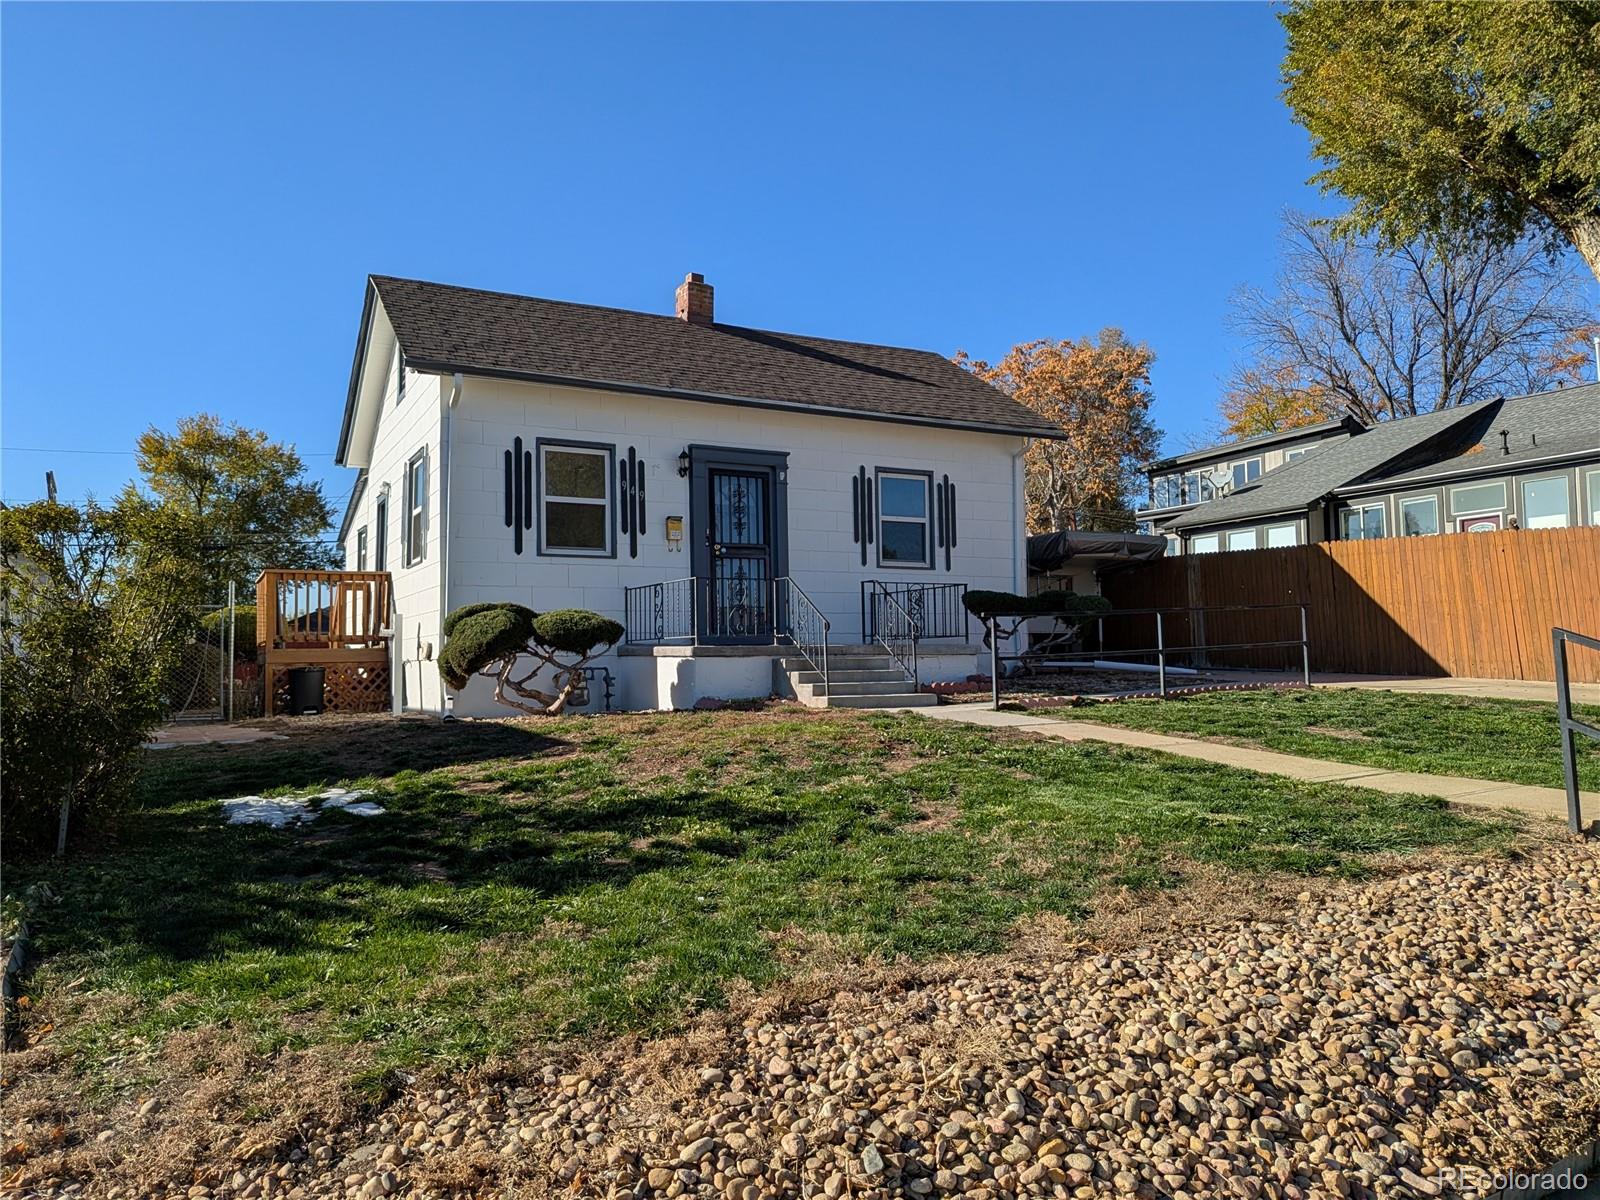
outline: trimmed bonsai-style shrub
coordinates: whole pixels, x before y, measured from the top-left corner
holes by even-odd
[[[587,610],[567,609],[540,614],[522,605],[507,603],[478,603],[453,611],[441,625],[446,639],[438,659],[441,675],[452,688],[462,689],[474,674],[496,679],[496,700],[528,713],[558,715],[584,678],[583,669],[589,661],[623,638],[623,625]],[[549,692],[533,687],[534,677],[547,668],[552,672]],[[518,676],[517,669],[524,657],[533,659],[532,667]]]
[[[1029,596],[997,591],[969,590],[963,598],[969,611],[980,619],[1053,615],[1084,617],[1100,615],[1110,611],[1112,606],[1104,597],[1061,590],[1048,590]]]

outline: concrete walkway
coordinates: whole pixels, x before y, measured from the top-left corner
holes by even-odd
[[[1012,711],[995,711],[982,702],[903,710],[931,718],[989,727],[1021,728],[1031,733],[1074,741],[1092,740],[1156,750],[1224,765],[1317,782],[1339,782],[1389,793],[1419,793],[1443,797],[1451,802],[1491,808],[1510,808],[1541,816],[1566,819],[1566,797],[1562,789],[1465,778],[1388,770],[1368,765],[1349,764],[1163,734]],[[1585,821],[1600,815],[1600,793],[1581,792]]]

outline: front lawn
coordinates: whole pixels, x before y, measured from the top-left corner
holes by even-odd
[[[258,1049],[363,1042],[376,1068],[462,1064],[566,1035],[665,1030],[745,982],[758,987],[810,966],[992,951],[1006,945],[1019,919],[1046,912],[1082,916],[1105,886],[1180,886],[1186,862],[1239,871],[1361,876],[1379,855],[1437,846],[1472,852],[1508,847],[1517,835],[1510,819],[1463,816],[1437,801],[1264,776],[1152,753],[1039,739],[912,717],[776,708],[763,711],[577,718],[509,724],[373,720],[308,723],[287,742],[177,749],[149,755],[141,805],[104,844],[58,865],[13,870],[9,887],[45,878],[59,899],[44,911],[36,939],[42,962],[29,984],[34,1022],[102,1091],[146,1070],[167,1036],[180,1029],[224,1031]],[[300,795],[335,783],[370,788],[383,816],[328,812],[304,826],[224,825],[217,801],[262,789]]]
[[[1554,703],[1346,688],[1320,688],[1309,691],[1259,691],[1206,694],[1163,701],[1129,701],[1058,710],[1063,717],[1155,732],[1189,736],[1386,769],[1559,787],[1563,786],[1559,730]],[[1600,789],[1600,742],[1578,739],[1580,785],[1586,789]],[[1600,724],[1600,709],[1579,707],[1584,720]]]

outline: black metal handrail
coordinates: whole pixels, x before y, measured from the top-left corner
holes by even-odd
[[[991,697],[994,708],[999,709],[1001,666],[1008,661],[1035,666],[1043,662],[1095,661],[1154,655],[1160,696],[1166,697],[1169,657],[1188,654],[1204,656],[1216,651],[1298,648],[1303,685],[1310,688],[1309,618],[1307,605],[1288,603],[1261,605],[1190,606],[1161,609],[1115,610],[1091,616],[1066,610],[1018,615],[990,616],[984,619],[985,637],[991,656]],[[1102,635],[1100,649],[1067,652],[1053,647],[1004,656],[999,650],[1000,640],[1015,637],[1031,619],[1042,618],[1084,623],[1090,619],[1103,626],[1104,621],[1135,616],[1154,616],[1155,646],[1105,650]],[[1171,644],[1167,641],[1165,619],[1171,616],[1191,617],[1211,613],[1263,612],[1273,610],[1298,610],[1300,637],[1227,643]],[[1001,628],[1002,621],[1011,623],[1009,628]]]
[[[627,644],[659,644],[677,641],[695,641],[694,578],[686,578],[625,588],[625,640]]]
[[[918,680],[917,665],[918,643],[921,635],[918,621],[901,601],[878,581],[866,581],[870,586],[867,594],[873,640],[884,648],[913,684]]]
[[[832,624],[819,608],[790,576],[775,580],[773,586],[776,635],[787,639],[821,676],[822,694],[827,696],[830,679],[829,660],[829,632]]]
[[[917,621],[920,640],[925,641],[946,638],[967,639],[969,614],[965,604],[967,583],[864,580],[861,585],[862,642],[867,644],[877,640],[877,631],[874,625],[875,609],[870,600],[876,589],[890,595]]]
[[[1600,742],[1600,729],[1573,716],[1567,646],[1573,644],[1600,652],[1600,640],[1558,627],[1551,629],[1557,694],[1558,717],[1561,736],[1564,782],[1567,797],[1569,829],[1575,834],[1583,832],[1580,791],[1578,787],[1576,737],[1580,734]]]

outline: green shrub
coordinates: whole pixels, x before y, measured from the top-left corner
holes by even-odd
[[[461,607],[447,615],[442,623],[442,635],[447,638],[453,635],[458,624],[468,618],[480,613],[503,609],[515,611],[525,614],[530,626],[538,614],[524,606],[508,603],[480,602]]]
[[[167,716],[178,670],[191,648],[204,581],[181,539],[164,529],[159,512],[41,503],[0,510],[0,689],[6,708],[0,726],[0,815],[9,847],[44,850],[73,830],[102,823],[129,798],[143,744]]]
[[[625,632],[624,627],[617,622],[586,610],[562,609],[548,612],[538,617],[534,623],[534,634],[538,643],[552,650],[588,657],[597,648],[612,645],[621,640]]]
[[[451,613],[442,624],[447,639],[439,653],[438,664],[443,678],[453,689],[462,690],[473,675],[496,663],[524,652],[533,636],[537,615],[521,604],[472,604]]]
[[[447,639],[437,661],[447,685],[460,691],[476,673],[496,677],[496,700],[527,712],[559,714],[584,678],[583,668],[590,658],[619,641],[626,632],[621,624],[587,610],[565,609],[539,614],[524,606],[507,603],[482,603],[465,606],[449,614],[441,625]],[[549,672],[551,692],[535,687],[533,681],[542,672]],[[524,655],[535,662],[523,673],[517,676]],[[562,661],[560,654],[572,656],[572,661]]]
[[[237,605],[234,610],[234,655],[239,658],[255,658],[257,651],[256,607],[252,605]],[[211,645],[222,647],[226,621],[227,609],[219,609],[204,616],[201,621],[202,630]]]
[[[1061,590],[1050,590],[1027,596],[998,591],[968,590],[963,599],[969,611],[980,619],[1064,614],[1070,617],[1091,617],[1109,612],[1112,606],[1104,597]]]

